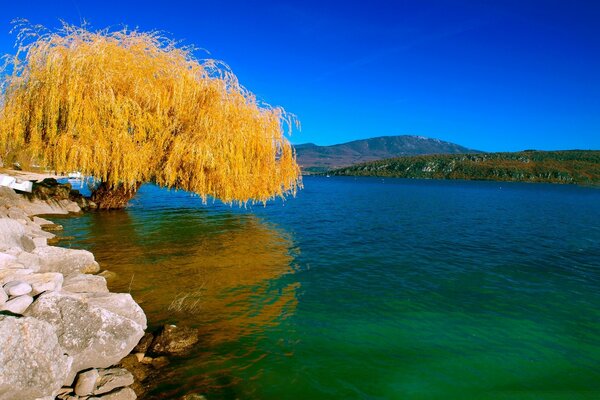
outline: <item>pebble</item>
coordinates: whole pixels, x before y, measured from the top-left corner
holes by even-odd
[[[19,296],[23,295],[28,294],[32,291],[32,286],[27,283],[20,281],[12,281],[4,284],[4,289],[9,296]]]
[[[2,310],[8,311],[17,314],[23,314],[28,307],[33,303],[33,297],[27,295],[23,295],[14,298],[8,301],[2,306]]]

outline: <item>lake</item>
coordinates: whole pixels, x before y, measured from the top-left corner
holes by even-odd
[[[54,219],[65,226],[64,235],[75,237],[61,244],[91,250],[102,267],[118,274],[110,290],[130,292],[146,312],[152,329],[168,322],[199,327],[203,340],[189,357],[175,360],[162,372],[158,387],[148,397],[153,399],[174,398],[190,391],[215,399],[600,399],[600,193],[599,189],[563,185],[338,177],[304,177],[305,188],[295,198],[241,209],[218,203],[203,205],[201,199],[180,191],[169,191],[145,184],[126,211],[90,213],[77,217]]]

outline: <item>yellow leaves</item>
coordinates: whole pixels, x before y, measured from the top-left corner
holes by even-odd
[[[254,95],[241,86],[225,65],[213,60],[196,61],[191,53],[154,33],[121,30],[93,32],[66,24],[61,30],[36,37],[30,44],[21,43],[19,50],[25,59],[13,62],[14,74],[6,77],[0,112],[0,149],[3,155],[27,154],[32,158],[42,159],[46,165],[60,172],[77,170],[100,179],[112,186],[124,185],[134,187],[137,182],[154,181],[160,185],[193,191],[204,197],[211,196],[229,202],[265,201],[273,197],[295,192],[300,183],[300,174],[291,145],[284,135],[284,128],[291,130],[293,119],[281,109],[259,104]]]

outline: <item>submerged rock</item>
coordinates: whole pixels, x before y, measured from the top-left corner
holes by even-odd
[[[6,316],[0,316],[0,400],[28,400],[57,393],[61,387],[71,366],[72,359],[64,354],[59,344],[55,329],[49,323],[32,318],[18,318]]]
[[[195,329],[187,327],[179,327],[175,325],[164,325],[160,332],[156,336],[150,347],[150,352],[158,355],[162,354],[173,355],[183,355],[190,351],[199,340],[199,332]]]
[[[88,400],[96,400],[100,399],[105,400],[135,400],[137,397],[133,389],[128,387],[124,387],[124,388],[114,391],[98,397],[94,396],[89,398]]]

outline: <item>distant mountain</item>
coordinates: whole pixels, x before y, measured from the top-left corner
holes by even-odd
[[[329,146],[320,146],[311,143],[296,145],[297,159],[304,172],[320,172],[349,166],[359,163],[394,157],[433,154],[481,153],[479,151],[471,149],[452,143],[420,136],[402,135],[400,136],[385,136],[353,141]]]
[[[533,182],[568,183],[590,185],[600,185],[600,151],[589,150],[551,151],[528,151],[509,153],[495,153],[448,155],[429,155],[393,158],[359,164],[331,171],[327,174],[336,175],[369,176],[432,179],[458,179]]]

